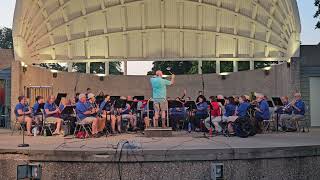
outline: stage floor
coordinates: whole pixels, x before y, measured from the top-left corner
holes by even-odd
[[[219,136],[208,138],[201,138],[202,133],[188,133],[184,131],[173,132],[173,137],[153,138],[148,138],[140,133],[124,134],[106,137],[82,139],[76,139],[71,136],[64,137],[58,136],[42,137],[44,136],[30,137],[26,137],[24,141],[31,146],[26,148],[18,148],[17,145],[21,143],[22,137],[16,132],[12,137],[10,131],[5,129],[0,129],[0,154],[10,154],[14,153],[28,155],[30,160],[36,161],[41,160],[76,161],[113,161],[111,155],[118,153],[122,149],[127,155],[134,154],[134,158],[127,158],[127,161],[156,161],[179,160],[217,160],[259,158],[277,158],[301,156],[311,156],[320,154],[320,129],[313,129],[308,133],[298,133],[294,132],[290,133],[280,133],[259,134],[255,136],[247,138],[229,137]],[[131,146],[122,145],[125,140],[129,142]]]

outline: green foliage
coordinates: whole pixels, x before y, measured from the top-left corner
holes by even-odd
[[[155,71],[160,70],[164,72],[164,74],[169,74],[168,70],[167,72],[167,67],[171,67],[172,69],[172,73],[179,75],[184,74],[196,74],[198,71],[198,62],[186,61],[155,61],[154,63],[153,61],[153,66],[152,70],[148,72],[148,76],[149,75],[155,74]]]
[[[245,71],[250,70],[250,62],[248,61],[239,61],[238,64],[238,71]]]
[[[261,68],[268,67],[274,64],[278,64],[278,62],[276,61],[255,61],[254,66],[255,69],[260,69]]]
[[[63,66],[59,65],[61,64],[55,63],[42,63],[41,62],[40,67],[43,67],[47,69],[51,69],[61,71],[67,71],[67,67]]]
[[[5,49],[13,49],[13,42],[12,33],[12,29],[4,27],[0,29],[0,48]]]
[[[231,61],[221,61],[220,64],[220,72],[233,72],[233,62]]]
[[[314,6],[315,5],[317,9],[317,10],[315,14],[314,13],[314,18],[318,19],[318,21],[316,25],[316,29],[320,29],[320,0],[315,0]]]

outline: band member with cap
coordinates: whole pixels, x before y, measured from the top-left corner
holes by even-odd
[[[286,131],[289,126],[290,122],[290,120],[292,117],[292,112],[293,110],[290,104],[289,99],[287,96],[283,96],[285,97],[281,97],[281,100],[283,104],[283,107],[281,107],[276,111],[279,115],[279,125],[280,125],[282,130],[285,131]]]
[[[155,114],[154,119],[154,126],[156,127],[158,126],[158,122],[159,116],[161,113],[162,123],[162,127],[165,128],[166,126],[165,122],[166,118],[166,112],[168,109],[168,104],[166,100],[167,98],[167,86],[172,85],[174,84],[175,80],[175,76],[176,75],[172,74],[171,79],[171,81],[162,78],[163,76],[163,72],[159,70],[157,72],[156,70],[156,75],[151,78],[150,80],[152,88],[152,94],[154,105]]]
[[[106,121],[106,119],[102,117],[102,113],[99,108],[98,104],[96,103],[96,99],[94,94],[93,93],[89,93],[88,95],[88,99],[87,103],[88,103],[90,108],[94,113],[89,116],[94,117],[96,117],[98,119],[97,130],[100,133],[102,133],[105,127]]]
[[[53,133],[52,135],[60,135],[60,133],[61,125],[63,121],[60,117],[60,111],[59,107],[55,104],[55,100],[56,100],[54,96],[52,94],[48,99],[44,106],[44,112],[46,119],[47,122],[50,123],[56,123],[56,129]]]
[[[77,104],[76,105],[76,111],[77,115],[81,122],[85,123],[92,124],[92,133],[93,137],[99,137],[97,128],[98,124],[98,119],[92,115],[96,113],[96,110],[90,108],[89,102],[88,104],[86,100],[86,95],[84,94],[80,94],[79,96],[79,100]]]
[[[16,106],[14,112],[17,118],[17,122],[18,120],[20,123],[24,122],[26,123],[27,133],[28,136],[32,136],[31,130],[32,124],[32,120],[31,115],[32,111],[30,107],[28,107],[26,103],[26,99],[25,96],[19,96],[18,99],[19,103]]]
[[[291,127],[287,127],[290,128],[296,129],[295,125],[296,125],[298,121],[300,121],[304,119],[305,111],[305,104],[302,100],[301,93],[295,93],[294,95],[294,99],[291,103],[291,106],[293,111]]]

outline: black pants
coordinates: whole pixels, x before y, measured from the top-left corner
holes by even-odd
[[[195,117],[195,121],[194,119],[193,124],[194,128],[200,128],[200,124],[201,120],[203,120],[207,118],[207,114],[196,114]]]

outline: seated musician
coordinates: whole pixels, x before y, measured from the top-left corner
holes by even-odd
[[[41,96],[37,96],[36,99],[36,101],[32,109],[33,109],[33,112],[32,112],[34,119],[34,120],[38,125],[41,121],[42,122],[43,119],[43,115],[41,111],[41,104],[44,105],[44,98]],[[42,107],[43,109],[43,106]]]
[[[281,97],[281,100],[283,104],[283,107],[281,107],[276,111],[279,115],[279,125],[280,125],[282,130],[285,131],[286,131],[289,126],[290,128],[290,120],[292,116],[292,110],[293,110],[290,104],[287,96],[283,96],[285,97]]]
[[[84,94],[80,94],[79,96],[79,100],[77,104],[76,105],[76,112],[78,117],[82,123],[87,123],[92,124],[92,133],[93,137],[99,137],[98,131],[97,129],[98,123],[98,119],[92,115],[96,113],[96,110],[92,109],[89,105],[86,100],[86,95]]]
[[[27,134],[28,136],[32,136],[31,130],[32,124],[32,120],[31,115],[32,111],[30,107],[27,106],[26,100],[25,96],[19,96],[18,99],[19,103],[16,106],[14,111],[18,122],[22,123],[26,123]]]
[[[229,97],[225,99],[225,105],[224,107],[225,111],[222,117],[216,117],[213,121],[214,126],[216,131],[219,132],[223,131],[222,130],[222,128],[220,124],[222,122],[226,123],[227,122],[233,117],[234,117],[236,108],[235,102],[233,97]],[[233,119],[235,118],[232,118]]]
[[[268,103],[265,99],[265,96],[262,94],[257,93],[256,96],[257,99],[256,100],[258,103],[257,107],[255,107],[256,112],[255,113],[255,117],[257,132],[260,133],[262,132],[262,129],[260,125],[263,120],[269,120],[270,118],[269,104]]]
[[[300,121],[304,119],[305,111],[305,104],[302,100],[301,95],[301,93],[295,93],[294,96],[294,100],[295,101],[291,102],[291,106],[293,110],[292,120],[291,127],[288,127],[289,128],[295,128],[295,129],[298,127],[295,127],[298,121]]]
[[[62,112],[65,108],[67,105],[67,99],[64,97],[62,97],[60,102],[59,107],[60,112]],[[65,119],[63,117],[60,118]]]
[[[60,110],[55,103],[55,97],[51,95],[48,99],[44,106],[44,109],[46,120],[49,123],[56,123],[56,128],[52,135],[59,135],[60,133],[61,125],[63,121],[60,117],[59,112],[60,114]]]
[[[197,110],[195,114],[195,122],[194,120],[193,125],[195,129],[195,131],[200,131],[200,122],[208,117],[208,105],[206,99],[203,95],[199,95],[196,102],[197,102]]]
[[[236,116],[242,118],[248,117],[248,110],[250,106],[250,104],[247,100],[246,96],[240,96],[239,99],[239,105],[236,111]]]
[[[124,109],[122,109],[122,117],[120,118],[125,119],[127,119],[129,122],[134,132],[137,128],[137,120],[136,115],[131,112],[131,107],[129,103],[127,102],[132,101],[132,97],[130,96],[128,96],[127,99],[126,108]]]
[[[105,127],[105,125],[106,121],[111,121],[111,133],[113,133],[115,132],[115,128],[116,118],[114,114],[110,112],[112,112],[112,103],[109,95],[105,95],[104,97],[104,101],[100,104],[99,110],[102,114],[101,115],[105,120],[103,121],[99,121],[99,126],[102,127],[102,126]]]
[[[183,122],[186,118],[187,112],[186,113],[186,108],[185,108],[183,103],[179,97],[178,96],[175,100],[178,105],[180,106],[174,107],[169,107],[169,119],[171,124],[171,128],[172,126],[173,130],[177,130],[177,123],[182,120]]]
[[[221,121],[221,114],[222,112],[219,104],[214,96],[210,96],[212,97],[209,97],[210,101],[210,107],[211,123],[210,121],[210,117],[206,118],[205,121],[205,125],[208,130],[211,128],[213,128],[213,122],[216,121],[218,122]]]
[[[87,96],[88,100],[87,99],[87,103],[89,107],[93,113],[88,116],[92,117],[97,118],[98,121],[97,126],[97,132],[99,133],[103,133],[104,127],[105,129],[106,119],[101,116],[101,112],[98,105],[97,106],[95,95],[93,93],[89,93]]]

